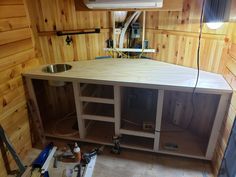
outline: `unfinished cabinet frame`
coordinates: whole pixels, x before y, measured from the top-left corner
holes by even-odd
[[[131,61],[117,60],[118,64],[124,67],[127,65],[127,70],[122,68],[123,73],[113,72],[114,68],[105,72],[103,71],[115,60],[104,60],[102,61],[94,61],[95,65],[93,71],[98,67],[105,66],[92,76],[84,74],[88,65],[88,73],[92,68],[90,62],[84,64],[83,73],[75,72],[69,72],[59,75],[53,75],[42,73],[41,67],[37,70],[25,74],[27,84],[30,98],[34,103],[44,134],[47,137],[104,144],[107,145],[113,145],[112,138],[115,135],[121,137],[120,142],[122,147],[139,150],[208,160],[212,159],[218,136],[221,125],[229,105],[229,100],[231,97],[232,90],[220,76],[209,73],[202,73],[207,79],[208,84],[217,82],[214,87],[209,84],[207,88],[203,80],[193,96],[191,87],[188,87],[188,82],[178,82],[172,78],[164,78],[166,85],[158,84],[161,80],[155,77],[147,77],[151,74],[158,76],[164,73],[169,74],[165,71],[166,67],[179,67],[174,65],[153,63],[145,60],[138,60],[131,66]],[[77,126],[78,135],[74,136],[66,136],[56,135],[49,131],[46,125],[52,117],[55,122],[66,114],[72,112],[73,109],[76,112],[75,119]],[[144,66],[149,68],[139,68],[143,77],[130,74],[128,78],[127,76],[134,66],[137,67]],[[184,68],[177,68],[175,74],[181,73],[176,78],[182,76]],[[57,83],[64,82],[61,87],[50,86],[50,83]],[[185,68],[187,72],[183,74],[189,76],[193,70]],[[47,116],[44,111],[50,111],[52,110],[54,114]],[[71,130],[72,124],[70,124],[65,131]],[[127,124],[127,121],[133,125],[124,125],[124,118]],[[109,72],[110,72],[117,77],[110,77]],[[56,104],[51,109],[50,103]],[[148,84],[143,83],[148,78]],[[191,104],[194,96],[194,106]],[[47,104],[42,105],[42,100]],[[63,104],[67,104],[64,109]],[[61,101],[63,96],[64,102]]]
[[[212,118],[211,126],[208,141],[201,144],[197,135],[192,135],[190,131],[179,128],[181,127],[176,127],[169,132],[163,129],[163,126],[167,120],[164,116],[167,109],[165,104],[167,97],[166,95],[173,93],[176,94],[191,95],[191,92],[181,91],[171,91],[167,90],[142,87],[131,87],[128,85],[110,85],[99,83],[86,83],[74,81],[68,84],[73,88],[73,93],[71,93],[74,97],[78,126],[79,132],[79,136],[73,136],[69,137],[56,135],[44,128],[46,137],[60,138],[65,139],[112,145],[112,136],[117,135],[121,136],[121,146],[127,148],[167,154],[197,158],[202,159],[212,159],[213,153],[217,138],[221,122],[228,104],[229,94],[219,94],[215,95],[216,98],[209,93],[205,94],[203,92],[195,94],[205,95],[204,102],[211,97],[218,102],[215,108],[215,112]],[[152,123],[155,127],[151,132],[137,128],[127,128],[122,127],[122,107],[126,106],[127,110],[129,107],[122,100],[125,95],[124,92],[125,89],[132,90],[142,93],[146,92],[152,94],[152,98],[156,99],[153,106],[155,107],[154,123]],[[31,96],[35,97],[34,101],[39,105],[42,104],[37,97],[37,92],[42,91],[41,87],[39,91],[37,85],[43,85],[40,83],[46,83],[49,81],[43,80],[27,79],[28,83],[32,84],[34,89]],[[93,89],[87,91],[90,93],[98,93],[98,89],[105,88],[109,88],[108,95],[104,96],[104,94],[98,94],[84,95],[83,87],[94,85]],[[112,116],[101,115],[95,110],[97,105],[110,105],[104,108],[109,112],[112,112]],[[168,149],[163,148],[166,142],[170,144],[176,141],[177,149],[173,147]],[[42,109],[39,107],[38,112],[42,121],[43,127],[45,127],[42,114]],[[89,107],[88,112],[84,111],[84,107]],[[99,107],[102,112],[104,110]],[[139,114],[144,110],[140,110]],[[173,129],[175,125],[171,125]],[[107,92],[107,89],[102,90]]]

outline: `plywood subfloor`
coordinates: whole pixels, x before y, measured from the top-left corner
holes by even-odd
[[[210,163],[205,161],[197,160],[157,154],[138,151],[123,149],[121,155],[115,155],[110,153],[110,147],[105,147],[103,154],[98,156],[95,168],[93,177],[213,177],[211,172]],[[40,151],[33,149],[27,157],[28,161],[34,159],[33,157],[37,155]]]

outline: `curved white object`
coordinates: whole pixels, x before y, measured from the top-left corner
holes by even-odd
[[[119,48],[123,48],[124,41],[125,35],[126,32],[129,26],[132,21],[134,22],[133,19],[137,20],[139,15],[141,14],[141,11],[137,11],[131,16],[130,16],[128,20],[125,24],[123,29],[122,30],[120,37],[119,44]]]

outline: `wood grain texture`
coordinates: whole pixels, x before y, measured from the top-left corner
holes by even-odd
[[[214,156],[213,163],[214,174],[217,175],[218,171],[220,168],[221,162],[223,158],[225,150],[227,146],[228,139],[230,135],[232,126],[234,122],[236,115],[236,67],[235,56],[234,58],[236,51],[236,41],[234,40],[234,36],[236,35],[235,31],[230,31],[228,34],[229,39],[231,42],[228,49],[223,51],[222,60],[224,60],[223,67],[223,75],[227,81],[231,86],[234,92],[233,93],[232,98],[230,104],[230,108],[227,115],[224,120],[223,124],[221,127],[220,135],[218,139],[217,145]],[[236,26],[236,24],[234,23],[230,23],[233,27],[234,30]]]
[[[0,31],[8,31],[14,29],[18,29],[25,28],[29,26],[28,21],[26,17],[16,17],[14,18],[8,18],[0,19]]]
[[[34,20],[36,24],[39,34],[43,32],[45,34],[59,30],[74,30],[100,28],[105,30],[99,34],[83,35],[73,36],[73,45],[67,46],[65,42],[65,37],[57,37],[53,35],[45,36],[39,36],[40,49],[42,52],[43,57],[42,64],[69,61],[86,60],[94,59],[98,56],[106,56],[110,54],[105,52],[102,48],[106,47],[105,41],[113,36],[111,29],[112,25],[111,20],[111,12],[107,11],[76,11],[76,5],[74,0],[65,1],[61,0],[54,0],[50,1],[40,0],[38,1],[34,0],[29,2],[34,10],[35,14]],[[157,53],[146,55],[157,60],[166,62],[196,68],[196,56],[199,32],[199,25],[202,0],[184,0],[182,11],[147,11],[146,16],[146,38],[149,42],[149,48],[153,48],[157,50]],[[225,23],[219,30],[211,30],[204,25],[201,53],[201,69],[207,71],[218,73],[223,73],[221,56],[223,52],[224,47],[228,44],[226,38],[227,34],[233,31],[232,25],[229,23]],[[171,1],[173,5],[178,2]]]
[[[25,9],[23,4],[21,5],[0,5],[0,19],[4,18],[19,17],[26,16],[26,14]],[[9,10],[10,9],[12,10]]]
[[[35,53],[32,42],[32,38],[28,20],[26,17],[26,11],[22,0],[2,0],[0,3],[0,69],[0,123],[5,130],[7,135],[15,148],[20,157],[24,157],[27,152],[31,149],[31,144],[30,129],[28,119],[24,86],[21,74],[23,72],[34,66],[38,65],[38,61],[35,57]],[[0,176],[4,177],[7,176],[1,153],[0,154]],[[7,153],[8,159],[11,167],[16,170],[16,164],[8,151]]]
[[[199,28],[200,13],[202,0],[184,0],[184,3],[182,11],[165,11],[161,12],[157,11],[147,12],[146,26],[147,28],[146,39],[149,39],[149,48],[154,48],[159,52],[150,56],[157,60],[180,65],[192,67],[196,67],[196,56]],[[54,0],[50,1],[42,0],[31,0],[32,6],[35,12],[35,20],[37,28],[39,32],[62,30],[73,30],[98,27],[108,29],[111,27],[111,21],[110,12],[106,11],[102,12],[103,11],[77,11],[73,0],[64,1],[62,0]],[[43,36],[39,37],[40,48],[42,52],[43,57],[41,61],[42,64],[51,63],[93,59],[97,56],[108,55],[103,50],[103,46],[105,46],[105,40],[111,37],[112,31],[108,30],[106,34],[88,35],[73,36],[73,43],[70,47],[65,45],[64,38],[58,38],[55,36]],[[223,73],[226,79],[230,80],[230,84],[234,86],[235,80],[234,71],[230,71],[225,67],[228,60],[227,48],[230,40],[236,39],[236,38],[231,37],[235,32],[235,25],[231,23],[225,23],[219,30],[210,30],[204,24],[201,54],[201,69],[217,73]],[[215,152],[222,155],[222,152]],[[231,52],[234,53],[235,49]]]
[[[196,82],[196,78],[197,70],[192,68],[184,67],[157,61],[142,59],[105,59],[101,60],[82,61],[67,63],[72,65],[72,69],[65,72],[52,74],[43,72],[42,69],[45,66],[41,66],[30,71],[24,73],[24,75],[32,78],[47,79],[57,79],[61,80],[65,79],[70,81],[73,80],[81,80],[81,79],[89,81],[94,80],[97,82],[101,81],[106,82],[113,84],[130,84],[134,86],[136,84],[145,87],[149,87],[164,88],[167,90],[183,90],[191,92]],[[200,75],[199,80],[196,91],[202,92],[206,92],[219,94],[224,93],[232,93],[232,89],[223,78],[221,75],[213,73],[208,72],[200,71]]]

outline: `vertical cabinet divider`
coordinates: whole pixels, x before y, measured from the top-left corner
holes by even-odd
[[[158,90],[158,98],[157,103],[156,118],[155,133],[154,148],[154,152],[158,152],[159,150],[160,133],[161,127],[162,111],[163,107],[164,95],[164,90]]]
[[[120,120],[121,122],[120,111],[121,111],[120,106],[121,102],[120,104],[120,96],[121,98],[120,91],[120,86],[114,85],[114,101],[115,117],[115,133],[116,135],[120,135]]]
[[[85,138],[86,134],[85,127],[85,123],[83,119],[82,118],[82,106],[80,100],[80,84],[78,82],[74,81],[73,84],[74,98],[75,96],[76,111],[77,117],[79,130],[80,138],[83,139]]]

